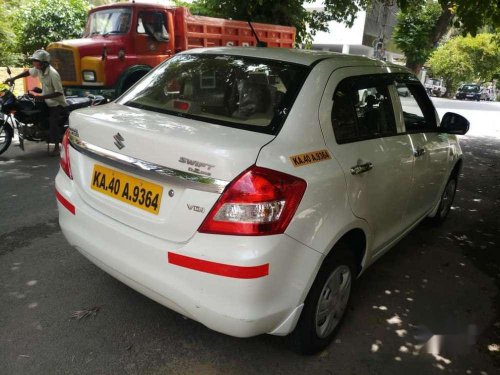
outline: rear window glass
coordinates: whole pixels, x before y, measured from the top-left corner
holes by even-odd
[[[235,56],[217,55],[177,55],[165,62],[152,72],[117,102],[121,104],[174,115],[275,135],[279,130],[297,95],[309,71],[310,67],[282,62]]]
[[[468,92],[478,92],[480,91],[480,87],[476,85],[464,85],[463,87],[462,85],[461,91]]]

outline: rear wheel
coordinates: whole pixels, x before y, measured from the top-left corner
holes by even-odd
[[[304,354],[314,354],[324,349],[330,344],[338,330],[344,317],[350,298],[352,285],[356,275],[354,258],[346,246],[338,245],[333,255],[325,260],[307,296],[303,310],[292,337],[295,349]]]
[[[4,153],[7,150],[11,143],[13,135],[13,131],[11,126],[4,120],[2,119],[0,122],[0,154]]]
[[[435,216],[431,220],[432,223],[438,225],[444,222],[451,209],[455,195],[457,186],[457,176],[455,172],[449,179],[442,194],[437,212]]]

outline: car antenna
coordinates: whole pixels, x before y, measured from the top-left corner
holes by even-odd
[[[260,40],[250,20],[248,20],[248,23],[257,41],[256,47],[267,47],[267,43]]]

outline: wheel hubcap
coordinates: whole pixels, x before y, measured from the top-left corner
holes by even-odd
[[[317,307],[315,319],[316,332],[319,338],[324,338],[332,333],[339,323],[346,309],[350,294],[351,288],[351,281],[352,277],[350,268],[344,265],[342,265],[334,269],[324,286],[320,295]]]

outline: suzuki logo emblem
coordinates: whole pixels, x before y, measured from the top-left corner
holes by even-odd
[[[121,149],[125,147],[124,143],[124,139],[120,133],[118,133],[112,137],[116,140],[115,141],[114,143],[117,148],[121,150]]]

